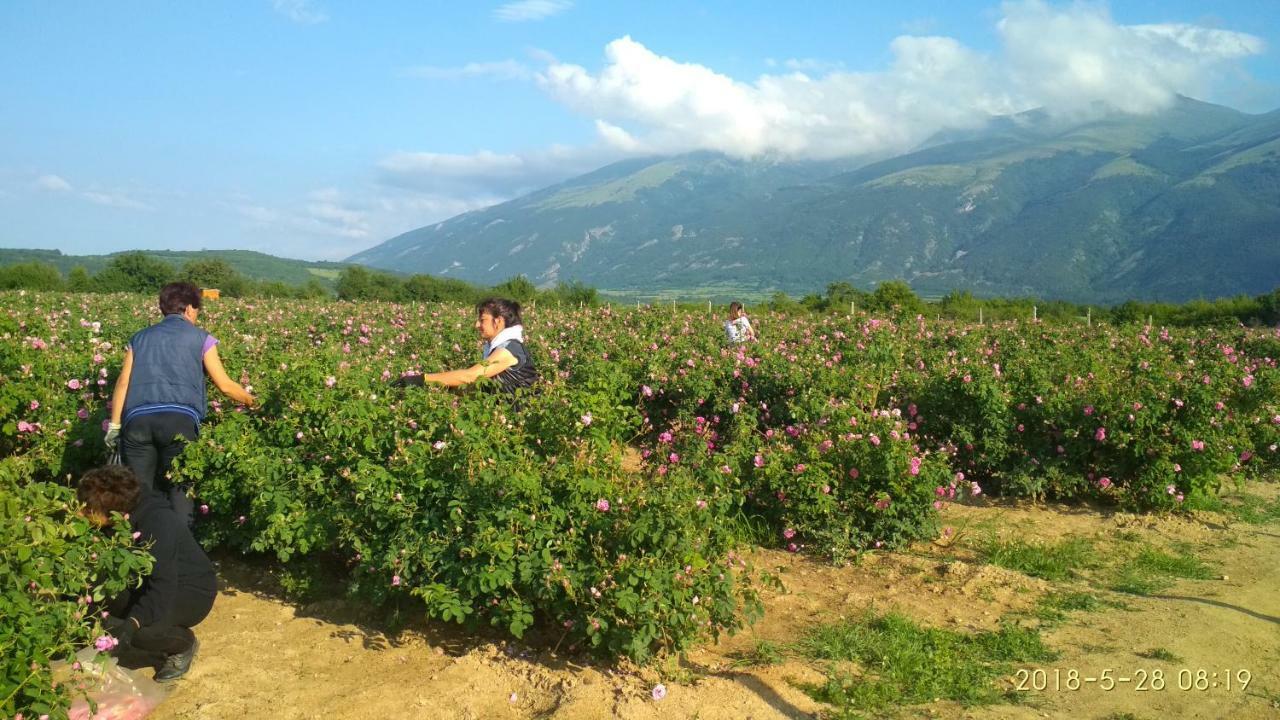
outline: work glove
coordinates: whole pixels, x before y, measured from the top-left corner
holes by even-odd
[[[398,388],[402,388],[411,386],[420,387],[425,387],[425,380],[423,375],[419,374],[405,375],[391,382],[391,387]]]
[[[114,447],[118,442],[121,429],[121,425],[117,423],[110,423],[104,437],[104,442],[108,448]]]
[[[126,647],[132,644],[133,637],[139,628],[137,621],[128,617],[121,617],[111,616],[103,619],[103,626],[105,630],[117,640],[120,646]]]

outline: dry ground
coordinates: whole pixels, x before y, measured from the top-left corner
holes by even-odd
[[[1061,658],[1040,667],[1092,677],[1109,668],[1120,678],[1159,668],[1168,680],[1164,690],[1139,692],[1132,681],[1106,692],[1092,683],[1077,691],[1028,691],[1022,704],[966,708],[944,701],[899,710],[902,717],[973,718],[1280,718],[1280,523],[1250,526],[1213,513],[1153,519],[1072,507],[983,504],[948,508],[943,519],[953,530],[946,543],[924,544],[908,552],[869,554],[857,563],[840,568],[797,555],[761,550],[754,557],[756,566],[777,573],[785,589],[765,589],[766,617],[749,630],[653,667],[607,666],[493,639],[479,638],[436,623],[421,623],[391,635],[365,623],[366,613],[341,600],[298,606],[282,601],[262,568],[230,559],[221,563],[225,588],[208,620],[197,629],[203,646],[196,664],[156,712],[157,720],[239,720],[252,717],[293,718],[629,718],[797,718],[829,716],[832,710],[808,697],[796,684],[822,681],[824,666],[790,653],[782,663],[762,667],[741,662],[762,640],[783,647],[810,626],[860,614],[867,608],[900,610],[925,625],[974,630],[995,628],[1001,617],[1028,612],[1051,587],[1048,582],[980,562],[965,544],[974,537],[1089,538],[1104,555],[1120,535],[1158,546],[1187,542],[1214,568],[1215,580],[1181,580],[1152,597],[1121,596],[1124,607],[1076,614],[1043,635]],[[1253,675],[1249,689],[1178,690],[1176,676],[1180,669],[1247,670]],[[1179,658],[1161,662],[1138,656],[1157,647]],[[1248,491],[1274,498],[1280,490],[1276,485],[1253,484]],[[667,698],[654,702],[649,693],[657,681],[668,688]]]

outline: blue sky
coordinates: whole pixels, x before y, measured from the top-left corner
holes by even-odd
[[[906,149],[943,127],[973,127],[991,115],[1042,106],[1069,114],[1102,102],[1133,113],[1156,112],[1179,93],[1256,113],[1280,108],[1280,6],[1258,0],[1059,2],[755,2],[746,0],[627,3],[559,0],[484,2],[285,0],[98,1],[6,0],[0,11],[0,247],[37,247],[84,255],[139,248],[242,248],[307,259],[341,259],[403,232],[585,172],[626,156],[708,149],[740,156],[811,158]]]

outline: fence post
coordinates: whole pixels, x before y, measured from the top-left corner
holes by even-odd
[[[979,322],[980,324],[984,324],[983,317],[983,309],[980,305],[979,312]]]
[[[1091,308],[1087,308],[1087,317],[1086,315],[1087,323],[1087,327],[1091,327],[1092,323],[1091,322]]]
[[[1037,311],[1037,307],[1033,304],[1033,322],[1036,322],[1038,319]]]

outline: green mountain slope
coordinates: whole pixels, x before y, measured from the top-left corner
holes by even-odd
[[[296,286],[301,286],[314,279],[331,288],[340,271],[350,263],[307,261],[281,258],[257,252],[238,250],[202,250],[198,251],[143,251],[146,255],[165,261],[177,269],[194,260],[219,259],[250,279],[262,281],[277,281]],[[100,272],[116,254],[75,256],[63,254],[56,250],[20,249],[0,249],[0,266],[26,262],[42,262],[56,266],[64,274],[79,265],[92,273]]]
[[[925,295],[962,287],[983,294],[1029,294],[1080,301],[1116,302],[1131,298],[1172,300],[1267,292],[1280,285],[1280,113],[1253,116],[1185,98],[1163,113],[1141,117],[1112,114],[1071,122],[1035,112],[995,119],[983,130],[938,134],[915,152],[897,157],[822,163],[735,160],[708,153],[627,161],[503,204],[412,231],[349,259],[387,269],[445,274],[488,284],[522,272],[541,285],[574,278],[608,290],[639,292],[713,287],[806,293],[843,279],[865,287],[885,279],[904,278]]]

